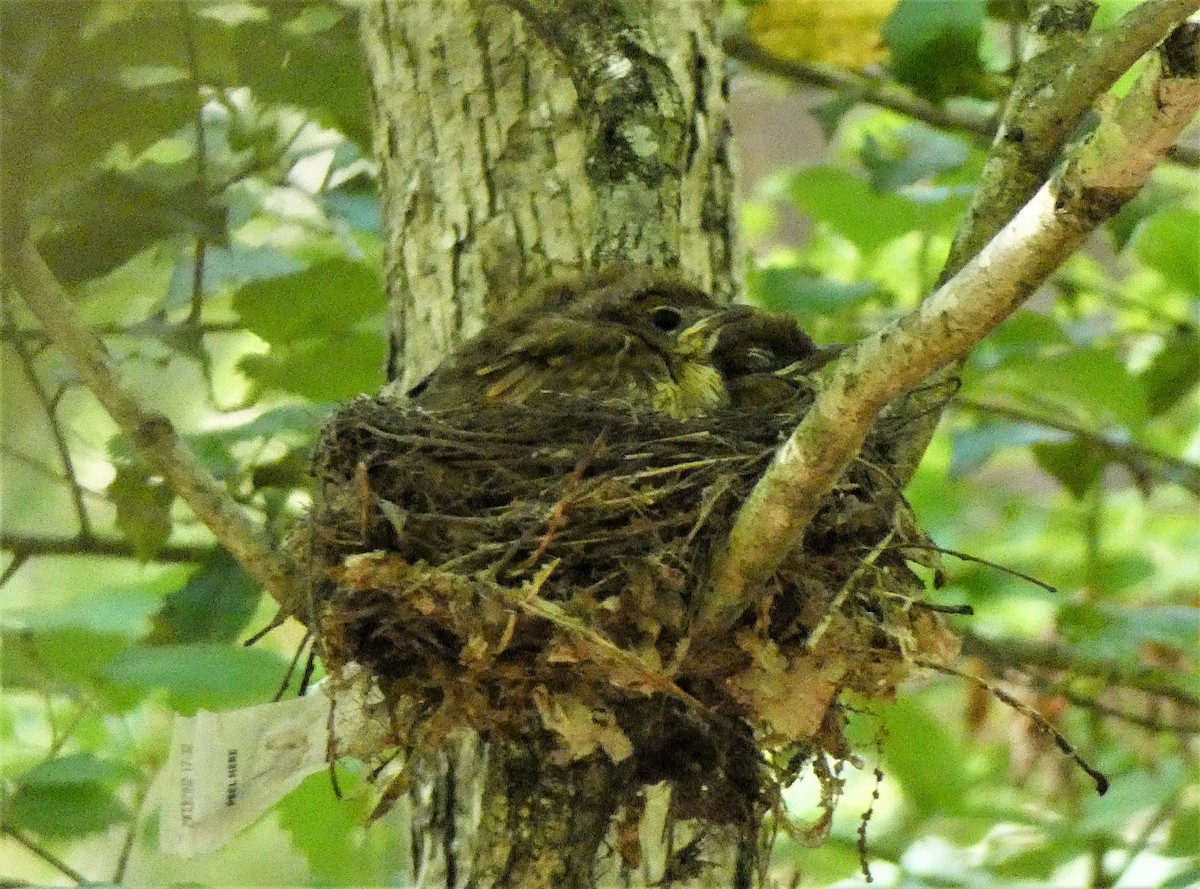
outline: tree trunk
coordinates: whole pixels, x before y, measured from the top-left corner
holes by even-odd
[[[451,347],[475,333],[522,288],[546,276],[621,260],[679,269],[693,282],[728,300],[739,286],[724,61],[716,30],[721,5],[715,0],[669,0],[645,4],[600,0],[378,0],[363,16],[363,38],[372,86],[386,238],[386,277],[390,309],[390,386],[402,393],[425,376]],[[617,812],[632,777],[602,754],[564,766],[551,756],[555,745],[538,727],[522,739],[490,747],[468,738],[426,770],[413,795],[413,879],[419,886],[576,887],[668,881],[673,885],[750,885],[745,854],[739,878],[733,874],[743,842],[731,831],[707,831],[702,842],[684,825],[667,825],[665,791],[648,790],[640,812]],[[633,851],[613,834],[614,820],[626,824],[644,822]]]

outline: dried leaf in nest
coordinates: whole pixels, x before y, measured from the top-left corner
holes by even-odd
[[[602,753],[627,763],[640,783],[673,782],[676,810],[716,822],[742,819],[772,796],[761,749],[796,747],[846,758],[839,699],[848,690],[870,698],[889,698],[919,658],[940,663],[952,660],[957,643],[934,614],[918,605],[924,587],[905,561],[905,546],[928,544],[892,479],[879,467],[889,442],[877,435],[846,473],[808,529],[801,549],[790,556],[764,591],[761,605],[727,638],[688,653],[687,625],[693,598],[739,507],[811,400],[812,391],[801,378],[790,401],[767,410],[727,410],[687,422],[588,395],[546,396],[535,407],[498,403],[431,411],[389,398],[361,398],[344,407],[325,428],[314,465],[320,493],[305,544],[314,594],[310,622],[332,675],[355,663],[370,672],[395,713],[393,744],[434,746],[461,727],[492,737],[513,737],[535,728],[557,745],[553,756],[568,761]]]

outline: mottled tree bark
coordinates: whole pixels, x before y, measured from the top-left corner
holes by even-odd
[[[526,0],[382,0],[367,7],[363,30],[376,110],[377,151],[382,167],[392,345],[390,376],[404,387],[422,378],[451,346],[473,333],[521,287],[552,273],[623,259],[683,269],[694,282],[728,298],[735,288],[733,207],[723,57],[715,31],[719,4],[711,0],[635,3]]]
[[[378,0],[364,9],[363,37],[373,90],[386,236],[386,277],[390,304],[391,386],[402,393],[428,373],[448,350],[483,327],[521,288],[548,275],[624,259],[679,269],[693,282],[728,300],[738,288],[724,60],[717,32],[718,0],[667,0],[651,3],[585,0]],[[645,802],[641,865],[622,875],[612,825],[631,777],[601,754],[565,765],[549,755],[555,746],[538,728],[527,737],[490,746],[465,738],[427,769],[413,796],[413,878],[419,886],[577,887],[662,881],[669,844],[681,849],[693,836],[685,825],[665,831],[662,793]],[[701,851],[706,864],[670,885],[749,885],[745,865],[736,877],[737,838],[715,830]]]

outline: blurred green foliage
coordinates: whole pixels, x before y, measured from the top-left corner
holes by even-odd
[[[948,585],[932,595],[976,610],[955,624],[1011,656],[1011,663],[974,657],[965,666],[1021,696],[1059,726],[1114,782],[1104,798],[1026,721],[967,682],[925,681],[883,712],[855,714],[853,727],[885,773],[867,830],[867,850],[878,885],[951,886],[1191,885],[1200,877],[1200,803],[1195,788],[1200,497],[1200,182],[1194,169],[1168,165],[1130,206],[976,351],[962,371],[962,388],[908,493],[936,542],[1052,583],[1054,593],[980,562],[948,560]],[[40,249],[141,395],[165,412],[234,497],[280,535],[306,505],[306,460],[318,422],[330,405],[382,384],[385,312],[375,167],[368,154],[369,96],[350,12],[338,2],[70,2],[0,4],[3,146]],[[395,822],[366,825],[367,796],[349,764],[338,801],[324,775],[313,776],[229,848],[184,863],[154,850],[155,821],[136,829],[175,714],[261,702],[276,692],[301,633],[292,625],[252,650],[237,644],[270,618],[271,605],[114,430],[12,294],[3,293],[4,593],[0,749],[4,824],[99,881],[355,885],[395,883],[405,849]],[[843,99],[826,106],[821,118],[833,137],[828,163],[782,171],[745,208],[755,249],[748,275],[752,300],[798,316],[819,341],[850,341],[899,316],[933,288],[984,157],[970,140]],[[894,77],[935,101],[993,99],[1008,64],[998,34],[1013,4],[903,0],[884,32]],[[831,842],[816,851],[780,840],[779,871],[810,887],[854,877],[860,819],[876,786],[868,764],[848,781]],[[63,876],[13,843],[0,877],[49,882]],[[814,225],[802,244],[774,240],[776,220],[800,212]],[[793,802],[797,818],[809,817],[811,782],[799,782]]]

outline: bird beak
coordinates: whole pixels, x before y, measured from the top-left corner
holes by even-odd
[[[834,343],[822,346],[808,356],[776,372],[777,376],[796,376],[810,374],[836,360],[842,353],[848,349],[850,344],[842,343]]]

